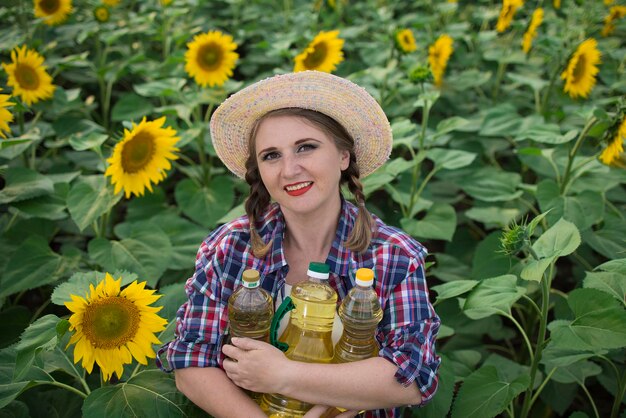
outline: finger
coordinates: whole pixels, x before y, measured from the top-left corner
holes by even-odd
[[[323,405],[315,405],[305,414],[303,418],[317,418],[322,417],[328,408],[327,406]]]
[[[230,344],[226,344],[222,346],[222,351],[228,358],[238,360],[243,352],[243,351],[236,347],[236,346]]]
[[[227,358],[225,358],[222,365],[224,370],[227,374],[232,373],[236,370],[237,362],[231,359]]]
[[[231,340],[231,344],[243,350],[250,350],[261,349],[270,345],[262,341],[251,339],[252,338],[233,337]]]

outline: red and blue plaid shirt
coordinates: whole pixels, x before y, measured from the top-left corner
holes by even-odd
[[[375,270],[375,286],[384,314],[378,328],[376,337],[381,347],[379,355],[394,363],[398,367],[395,377],[404,387],[416,383],[422,395],[422,405],[431,399],[437,388],[438,381],[437,370],[441,359],[435,354],[435,343],[440,321],[429,300],[424,268],[425,248],[401,230],[384,224],[380,219],[374,216],[377,229],[367,250],[358,254],[343,246],[353,227],[358,209],[352,204],[342,199],[342,210],[335,238],[326,262],[330,267],[329,284],[337,291],[339,304],[355,284],[355,274],[358,268],[366,267]],[[175,339],[161,348],[159,354],[165,351],[170,370],[189,367],[221,367],[224,359],[221,347],[228,323],[227,303],[230,296],[241,284],[242,272],[247,269],[257,269],[261,275],[261,286],[271,294],[275,301],[283,288],[289,267],[283,253],[285,222],[279,206],[274,203],[259,221],[259,233],[266,243],[272,240],[271,249],[262,260],[253,256],[251,247],[248,216],[241,217],[216,229],[201,245],[197,255],[195,273],[184,285],[189,300],[177,311]],[[400,408],[386,410],[366,411],[365,417],[400,417]]]

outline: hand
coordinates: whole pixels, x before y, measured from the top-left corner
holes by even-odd
[[[350,410],[343,412],[334,407],[330,407],[323,405],[316,405],[306,413],[303,418],[351,418],[355,417],[359,413],[357,411]]]
[[[283,352],[268,343],[248,338],[241,338],[233,337],[231,343],[223,346],[222,351],[227,357],[224,361],[223,366],[224,370],[233,383],[242,388],[261,393],[276,393],[285,385],[284,376],[289,363]]]

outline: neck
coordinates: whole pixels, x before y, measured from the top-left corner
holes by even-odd
[[[296,251],[306,254],[313,260],[313,258],[325,261],[336,234],[339,217],[341,209],[341,199],[337,200],[336,208],[331,211],[327,211],[322,215],[305,215],[295,216],[289,213],[284,213],[285,220],[287,228],[285,236],[285,245]]]

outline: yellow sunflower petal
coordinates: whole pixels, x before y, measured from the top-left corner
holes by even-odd
[[[21,97],[21,100],[29,106],[42,100],[46,100],[52,97],[55,89],[51,77],[46,71],[43,57],[35,51],[25,47],[16,47],[11,53],[12,62],[9,64],[2,63],[2,66],[8,75],[7,85],[13,88],[13,95]]]
[[[66,20],[73,9],[71,0],[34,0],[34,8],[35,16],[41,18],[45,24],[52,26],[62,23]]]
[[[597,40],[590,38],[580,44],[570,59],[566,68],[561,75],[561,79],[565,80],[564,92],[569,94],[573,98],[582,97],[587,98],[596,83],[596,76],[599,71],[598,64],[599,66],[601,54],[597,47]]]
[[[344,40],[339,37],[339,30],[321,31],[305,49],[302,53],[295,57],[295,61],[294,72],[313,70],[330,73],[336,69],[338,64],[344,60],[343,51]]]
[[[187,50],[185,54],[185,70],[190,76],[194,78],[195,82],[203,87],[210,86],[210,87],[223,85],[233,74],[233,70],[239,55],[235,52],[237,45],[233,40],[232,36],[223,33],[219,31],[211,31],[195,36],[192,42],[187,44]]]
[[[438,86],[442,84],[443,77],[448,61],[454,50],[453,45],[453,40],[448,34],[443,34],[437,39],[433,45],[429,47],[429,58],[428,58],[431,71],[433,75],[435,83]]]

